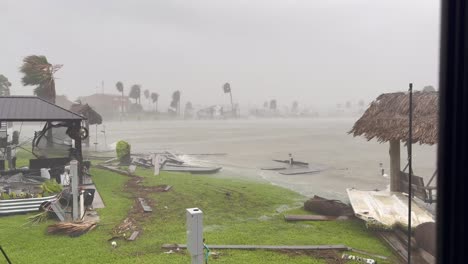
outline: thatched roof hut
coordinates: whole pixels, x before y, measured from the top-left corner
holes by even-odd
[[[397,92],[395,93],[389,93],[380,95],[376,100],[372,102],[361,118],[356,122],[349,133],[355,136],[363,136],[369,140],[375,138],[380,142],[389,142],[390,166],[390,191],[402,191],[402,181],[400,161],[400,142],[407,142],[409,133],[409,93]],[[438,101],[438,92],[425,92],[417,91],[413,93],[413,121],[412,126],[413,130],[412,143],[416,143],[432,145],[438,143],[438,114],[439,110]]]
[[[394,141],[394,140],[406,142],[408,140],[409,124],[409,93],[397,92],[395,93],[389,93],[380,95],[376,100],[372,102],[361,118],[356,122],[349,133],[355,136],[363,136],[369,140],[376,138],[379,142]],[[429,144],[430,145],[436,144],[438,140],[438,114],[439,110],[438,101],[438,92],[427,92],[415,91],[413,95],[413,143]]]
[[[102,118],[100,114],[98,113],[87,104],[74,104],[70,107],[70,111],[81,115],[86,117],[88,121],[89,125],[100,124],[102,123]]]

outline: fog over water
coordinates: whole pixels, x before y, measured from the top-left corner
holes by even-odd
[[[226,153],[226,156],[212,156],[184,157],[187,161],[197,164],[222,166],[223,170],[213,177],[241,178],[265,181],[292,189],[308,196],[316,194],[347,200],[345,189],[351,187],[362,189],[385,189],[389,183],[388,179],[380,176],[379,163],[383,162],[388,175],[389,167],[388,143],[379,143],[374,140],[368,142],[362,137],[355,138],[347,133],[355,122],[356,118],[318,118],[316,119],[272,119],[185,121],[115,122],[106,124],[106,139],[108,144],[121,139],[128,141],[132,146],[132,152],[156,152],[162,150],[168,150],[179,153]],[[271,161],[271,159],[287,159],[288,153],[292,153],[296,160],[309,162],[312,166],[326,169],[320,173],[300,175],[282,175],[272,171],[261,171],[261,167],[280,164]],[[436,166],[436,146],[414,145],[413,165],[415,174],[423,176],[428,180],[433,173]],[[104,134],[101,125],[98,130],[98,147],[104,145]],[[401,148],[402,168],[406,165],[406,149],[402,144]],[[94,126],[91,130],[92,142],[94,142]]]

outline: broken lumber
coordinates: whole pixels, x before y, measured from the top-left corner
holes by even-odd
[[[139,201],[142,208],[143,208],[144,212],[152,212],[152,208],[151,207],[147,205],[146,201],[142,198],[138,198],[138,202]]]
[[[253,250],[257,249],[276,250],[335,250],[344,251],[348,250],[348,247],[344,245],[293,245],[289,246],[281,245],[283,246],[269,245],[207,245],[208,248],[213,249],[230,249]],[[164,249],[169,249],[180,248],[184,249],[188,246],[184,244],[165,244],[161,246]]]
[[[336,220],[338,221],[349,220],[349,217],[347,216],[334,216],[316,215],[284,215],[284,219],[287,221],[329,221]]]
[[[139,231],[134,231],[128,239],[129,241],[133,241],[138,237],[139,233]]]

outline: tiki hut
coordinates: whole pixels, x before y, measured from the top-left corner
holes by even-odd
[[[85,126],[89,134],[89,125],[97,125],[102,123],[102,118],[100,114],[98,113],[87,104],[76,103],[78,104],[74,104],[70,107],[70,111],[81,115],[87,118],[85,122]],[[90,144],[89,139],[89,135],[85,140],[84,142],[88,147]]]
[[[375,139],[381,142],[390,142],[390,176],[391,178],[390,191],[401,191],[400,166],[400,142],[407,142],[409,133],[409,93],[397,92],[395,93],[389,93],[380,95],[376,100],[372,102],[361,118],[356,122],[349,133],[355,136],[363,136],[368,140]],[[438,101],[438,92],[425,92],[417,91],[413,93],[413,132],[412,143],[416,143],[432,145],[438,143],[438,114],[439,110]]]

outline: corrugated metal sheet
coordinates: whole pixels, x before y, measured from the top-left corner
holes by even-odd
[[[86,119],[84,117],[46,101],[38,97],[32,96],[10,96],[6,97],[0,97],[0,121],[55,121],[78,120]]]
[[[18,213],[22,213],[39,211],[42,203],[49,201],[54,201],[56,198],[56,196],[49,196],[47,197],[36,198],[18,199],[4,200],[0,200],[0,215],[4,215]]]

